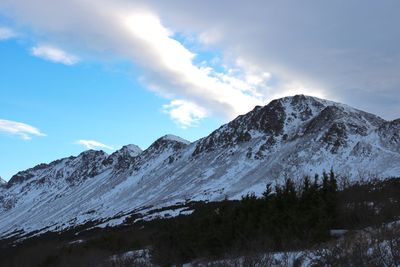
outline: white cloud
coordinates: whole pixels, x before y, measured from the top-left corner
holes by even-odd
[[[349,1],[342,0],[326,3],[316,0],[312,0],[304,2],[255,0],[251,2],[222,0],[218,1],[170,1],[148,0],[153,9],[161,15],[164,22],[180,32],[200,33],[198,39],[205,44],[222,50],[226,58],[241,58],[273,75],[269,93],[265,96],[277,95],[282,92],[282,87],[295,84],[301,87],[289,89],[290,92],[311,94],[316,88],[326,97],[342,101],[357,107],[382,115],[387,118],[395,118],[400,115],[396,112],[400,98],[400,78],[398,74],[400,69],[400,36],[399,28],[400,18],[397,11],[400,7],[400,1],[384,0],[377,2],[372,1],[366,2],[361,0]],[[304,91],[304,87],[313,89]]]
[[[94,140],[79,140],[73,143],[77,144],[82,145],[86,147],[88,149],[94,149],[103,148],[111,150],[114,150],[114,148],[110,146],[104,144]]]
[[[123,17],[125,25],[129,31],[132,38],[147,49],[142,50],[140,55],[135,56],[140,62],[147,67],[149,72],[145,80],[151,83],[156,82],[157,86],[153,87],[161,94],[171,98],[182,97],[189,100],[190,104],[207,110],[211,113],[221,114],[229,118],[248,111],[256,105],[264,103],[262,95],[258,94],[253,90],[253,86],[245,81],[239,79],[233,75],[226,74],[222,72],[217,72],[211,67],[196,66],[193,62],[196,55],[186,48],[179,42],[172,38],[172,32],[162,25],[158,17],[149,13],[129,13]],[[186,103],[181,105],[180,110],[186,109],[190,106]]]
[[[79,60],[78,57],[68,53],[64,51],[59,48],[49,45],[40,45],[33,47],[31,50],[32,55],[48,60],[53,62],[60,63],[67,65],[72,65],[76,64]]]
[[[149,0],[145,1],[67,0],[40,0],[34,1],[15,0],[0,2],[0,13],[11,14],[17,25],[27,26],[43,40],[94,55],[127,59],[143,67],[143,80],[150,88],[169,100],[184,99],[207,111],[207,117],[216,114],[230,118],[248,111],[255,105],[264,104],[278,95],[305,93],[329,97],[376,112],[388,114],[385,110],[394,110],[400,100],[400,77],[398,73],[400,66],[399,26],[400,18],[396,12],[400,4],[384,0],[378,3],[361,1],[333,1],[328,4],[315,0],[299,3],[280,1],[269,3],[263,0],[254,0],[251,5],[244,1],[172,1]],[[196,37],[208,49],[217,47],[227,68],[223,72],[209,63],[199,66],[194,63],[197,55],[175,39],[174,31]]]
[[[37,136],[46,136],[46,135],[40,132],[40,130],[30,125],[24,123],[6,120],[0,119],[0,132],[13,135],[17,135],[18,136],[24,140],[30,140],[32,135]]]
[[[188,127],[195,126],[199,121],[207,116],[207,111],[203,108],[193,103],[183,100],[173,100],[168,104],[163,106],[163,111],[169,115],[171,119],[177,123],[178,125],[184,129]]]
[[[12,29],[11,29],[7,27],[1,27],[0,25],[0,40],[6,40],[17,37],[16,31],[15,33]]]
[[[203,114],[212,115],[216,114],[228,118],[232,118],[239,114],[249,111],[256,105],[265,103],[265,98],[254,89],[252,85],[232,75],[216,71],[210,67],[198,66],[193,62],[197,55],[174,38],[174,32],[162,24],[159,16],[148,9],[141,8],[137,5],[134,6],[125,1],[117,1],[112,3],[104,1],[59,1],[56,5],[53,1],[39,0],[40,4],[27,2],[16,1],[5,3],[3,9],[16,14],[15,19],[27,24],[43,35],[54,44],[63,43],[69,47],[73,47],[108,57],[113,55],[119,58],[126,58],[143,67],[144,72],[143,79],[150,89],[170,100],[183,99],[191,104],[180,105],[179,110],[187,110],[195,105],[197,111],[186,117],[196,120],[203,118]],[[66,53],[48,46],[31,49],[33,54],[68,64],[74,63],[74,59],[70,60]],[[185,118],[185,125],[190,126],[189,120]],[[200,108],[208,112],[202,112],[200,117]]]

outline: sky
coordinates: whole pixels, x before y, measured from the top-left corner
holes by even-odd
[[[109,153],[127,144],[135,144],[144,149],[162,135],[174,134],[191,141],[204,137],[224,123],[274,99],[288,95],[305,94],[342,102],[391,120],[400,117],[400,17],[398,13],[400,2],[395,0],[369,1],[327,1],[309,0],[305,1],[283,0],[220,1],[102,0],[0,0],[0,176],[7,180],[17,172],[41,163],[76,154],[88,149],[101,149]]]

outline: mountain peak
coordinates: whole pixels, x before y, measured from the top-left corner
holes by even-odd
[[[147,150],[146,148],[146,153],[152,153],[156,152],[158,153],[168,148],[172,148],[174,150],[178,150],[184,148],[190,144],[190,142],[180,137],[173,135],[169,134],[161,137],[151,144]]]
[[[104,151],[102,150],[98,150],[91,149],[84,151],[80,153],[77,157],[78,158],[88,158],[94,157],[105,156],[109,155]]]
[[[182,138],[178,136],[170,134],[166,134],[168,135],[165,135],[158,139],[159,140],[170,141],[177,142],[185,144],[190,144],[190,142],[189,141]]]
[[[142,153],[142,149],[138,146],[133,144],[129,144],[122,147],[119,151],[124,154],[127,154],[132,157],[136,157],[137,156],[141,153]]]
[[[285,140],[295,138],[303,135],[304,133],[317,132],[323,129],[333,127],[332,132],[339,127],[344,131],[350,131],[365,135],[368,131],[368,128],[372,129],[379,126],[385,121],[377,116],[363,111],[358,110],[347,105],[311,96],[303,95],[295,95],[274,100],[264,106],[257,106],[251,111],[246,114],[238,116],[237,118],[213,132],[208,137],[204,138],[198,142],[193,153],[194,156],[204,151],[210,151],[216,148],[234,146],[241,143],[250,141],[254,137],[264,135],[272,144],[278,139]]]
[[[124,146],[120,149],[116,151],[106,158],[103,162],[103,164],[107,166],[113,164],[114,164],[116,169],[120,170],[128,168],[133,161],[137,157],[142,153],[142,149],[136,145],[132,144],[129,144]]]

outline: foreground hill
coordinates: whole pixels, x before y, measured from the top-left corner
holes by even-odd
[[[260,194],[264,191],[266,183],[280,180],[287,176],[299,177],[333,169],[338,174],[346,174],[352,180],[368,177],[388,177],[400,175],[400,120],[388,121],[374,115],[342,104],[302,95],[275,100],[263,107],[259,107],[221,127],[206,137],[192,143],[175,136],[168,135],[160,138],[144,151],[134,145],[128,145],[110,155],[102,151],[86,151],[75,157],[64,158],[48,164],[42,164],[17,174],[6,184],[0,186],[0,233],[2,237],[49,231],[57,231],[91,222],[100,226],[122,224],[126,218],[134,213],[145,213],[155,209],[196,200],[208,200],[217,201],[225,198],[236,199],[249,192]],[[183,208],[169,211],[170,214],[191,213]]]

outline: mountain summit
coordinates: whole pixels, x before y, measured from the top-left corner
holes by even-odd
[[[27,233],[61,230],[90,222],[94,222],[100,226],[121,224],[131,213],[142,213],[191,200],[221,200],[226,197],[238,198],[249,192],[261,193],[269,182],[282,180],[286,176],[299,177],[333,169],[338,175],[345,175],[354,180],[362,178],[400,176],[400,120],[387,121],[375,115],[339,103],[303,95],[276,99],[263,107],[257,106],[250,112],[237,118],[216,130],[206,137],[191,143],[179,137],[168,135],[160,138],[144,151],[134,145],[128,145],[110,155],[100,151],[86,151],[75,157],[64,158],[48,164],[42,164],[17,174],[4,186],[0,186],[0,236],[20,235]]]

